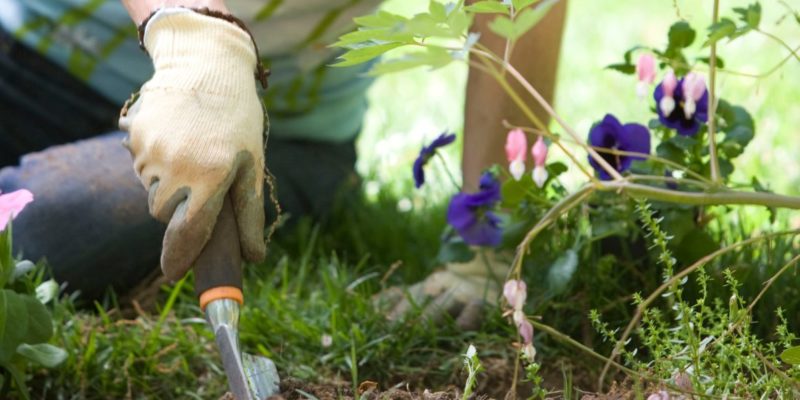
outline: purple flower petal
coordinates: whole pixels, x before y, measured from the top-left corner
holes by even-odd
[[[601,122],[594,125],[589,133],[589,142],[592,146],[622,151],[650,154],[650,134],[646,127],[639,124],[629,124],[623,125],[613,115],[607,114]],[[644,156],[619,155],[600,151],[600,156],[618,172],[623,172],[629,169],[634,159],[644,159]],[[613,179],[590,155],[588,160],[590,164],[597,172],[600,179],[605,180]]]
[[[442,147],[454,142],[456,138],[456,134],[447,134],[447,132],[443,132],[428,146],[423,146],[413,165],[412,170],[416,188],[421,187],[425,182],[424,167],[436,152],[438,148]]]
[[[447,221],[459,234],[467,244],[483,246],[498,246],[502,238],[502,230],[500,226],[500,218],[490,211],[500,201],[500,184],[491,173],[484,173],[481,178],[480,190],[475,193],[459,193],[453,196],[447,211]]]

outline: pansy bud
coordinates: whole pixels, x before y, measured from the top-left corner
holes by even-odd
[[[525,171],[525,163],[521,160],[517,159],[512,161],[509,165],[509,171],[515,180],[519,181],[523,175]]]
[[[537,187],[542,188],[546,182],[548,178],[548,173],[545,167],[541,166],[535,166],[532,172],[532,178],[535,183]]]
[[[525,303],[527,295],[527,287],[524,281],[518,280],[509,280],[504,284],[503,294],[509,304],[514,310],[521,310]]]
[[[674,92],[677,86],[678,82],[673,70],[672,69],[668,69],[661,84],[661,87],[663,92],[663,96],[659,104],[660,109],[664,115],[670,115],[675,107]]]
[[[523,341],[523,344],[527,344],[532,343],[533,337],[533,328],[531,323],[526,319],[524,319],[521,324],[518,325],[518,331]]]
[[[703,96],[706,90],[705,80],[702,75],[692,72],[691,71],[683,80],[682,88],[683,92],[684,102],[683,106],[686,119],[691,119],[696,111],[696,104]]]
[[[651,53],[642,53],[639,58],[636,67],[637,76],[639,81],[637,87],[637,94],[641,99],[646,95],[648,86],[654,82],[656,76],[655,59]]]
[[[516,160],[524,162],[526,158],[527,140],[525,133],[521,129],[517,128],[508,132],[505,148],[508,162],[510,163]]]

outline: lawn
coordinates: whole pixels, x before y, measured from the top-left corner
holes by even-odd
[[[516,376],[518,333],[500,307],[489,308],[480,330],[460,330],[452,319],[429,322],[417,306],[401,320],[391,321],[376,306],[375,295],[386,288],[416,283],[439,266],[440,245],[449,198],[455,193],[442,166],[432,163],[427,186],[415,191],[410,167],[422,146],[446,129],[461,135],[466,65],[456,63],[439,70],[416,69],[378,78],[369,93],[370,106],[359,142],[358,171],[364,179],[358,190],[341,195],[332,216],[323,222],[302,221],[280,233],[271,244],[265,264],[247,266],[240,338],[246,351],[272,357],[295,398],[359,398],[374,381],[381,390],[446,391],[455,396],[468,379],[463,353],[473,344],[486,371],[477,375],[476,393],[502,399]],[[636,306],[674,273],[703,256],[669,241],[680,225],[661,224],[659,218],[671,212],[718,216],[703,226],[715,249],[769,232],[800,227],[797,211],[779,210],[774,220],[766,207],[663,208],[659,203],[616,202],[610,193],[602,193],[591,204],[570,214],[536,242],[522,275],[530,287],[526,312],[533,315],[539,372],[532,375],[534,382],[520,383],[518,393],[524,397],[542,387],[554,398],[575,398],[598,389],[596,379],[621,332],[636,315]],[[773,370],[777,354],[793,343],[800,324],[795,269],[778,278],[745,317],[740,314],[778,270],[791,263],[799,247],[797,233],[773,236],[723,254],[671,287],[642,318],[642,326],[620,360],[633,373],[611,372],[623,397],[642,398],[661,387],[654,376],[678,384],[673,372],[682,362],[716,372],[709,381],[761,385],[771,398],[789,398],[800,371],[789,364]],[[175,284],[163,286],[150,304],[126,302],[112,294],[92,307],[72,296],[53,300],[55,343],[68,351],[67,359],[57,368],[36,370],[30,385],[35,398],[72,399],[219,398],[228,388],[216,348],[194,297],[191,277]],[[626,121],[648,124],[632,78],[603,67],[620,61],[624,52],[636,44],[663,47],[666,32],[679,15],[704,36],[713,2],[659,0],[643,2],[570,0],[555,106],[556,110],[583,136],[609,111]],[[749,184],[754,176],[778,193],[800,196],[797,139],[800,122],[800,61],[791,58],[777,73],[757,79],[720,72],[718,92],[748,109],[756,123],[755,138],[737,162],[730,185]],[[773,66],[790,53],[763,35],[749,35],[719,50],[727,69],[757,74]],[[763,3],[762,27],[797,48],[800,25],[788,16],[781,1]],[[596,229],[618,215],[633,216],[630,236],[583,236],[580,225],[592,223]],[[575,253],[577,268],[554,290],[551,268],[567,250]],[[390,0],[382,8],[405,15],[425,11],[428,1]],[[729,335],[702,362],[698,354],[686,355],[701,339]],[[558,182],[565,192],[576,190],[584,178],[572,167]],[[442,152],[448,168],[457,173],[460,160],[457,145]],[[748,1],[725,1],[724,13]],[[567,162],[564,155],[552,150],[552,160]],[[672,264],[658,257],[674,253]],[[680,316],[676,324],[668,309]]]

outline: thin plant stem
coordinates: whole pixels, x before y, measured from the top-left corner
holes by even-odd
[[[793,49],[784,41],[779,37],[771,33],[758,29],[755,30],[755,31],[775,41],[790,52],[789,56],[793,57],[800,61],[800,54],[797,53],[797,50]]]
[[[718,156],[716,145],[716,110],[717,106],[716,85],[717,44],[715,40],[710,46],[709,71],[709,84],[710,90],[708,116],[708,123],[707,121],[708,131],[709,159],[711,178],[712,182],[716,185],[722,185]],[[712,23],[716,24],[719,18],[719,4],[720,0],[714,0]]]
[[[456,180],[449,169],[446,161],[442,155],[437,151],[434,152],[437,158],[440,162],[447,176],[458,192],[459,192],[463,191],[461,187]]]
[[[646,308],[650,306],[664,291],[671,288],[674,284],[717,257],[743,246],[762,240],[784,235],[792,235],[800,234],[800,229],[770,233],[747,239],[727,246],[709,254],[703,257],[688,267],[684,269],[663,283],[652,293],[638,305],[633,317],[627,326],[622,335],[615,345],[609,358],[602,371],[597,385],[602,388],[605,377],[613,362],[620,354],[623,347],[633,330],[638,324]]]

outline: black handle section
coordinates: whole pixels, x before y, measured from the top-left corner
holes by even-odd
[[[198,297],[208,289],[223,286],[232,286],[242,289],[242,260],[238,229],[231,201],[227,195],[218,218],[216,225],[208,242],[198,258],[194,267],[195,277],[195,292]]]

